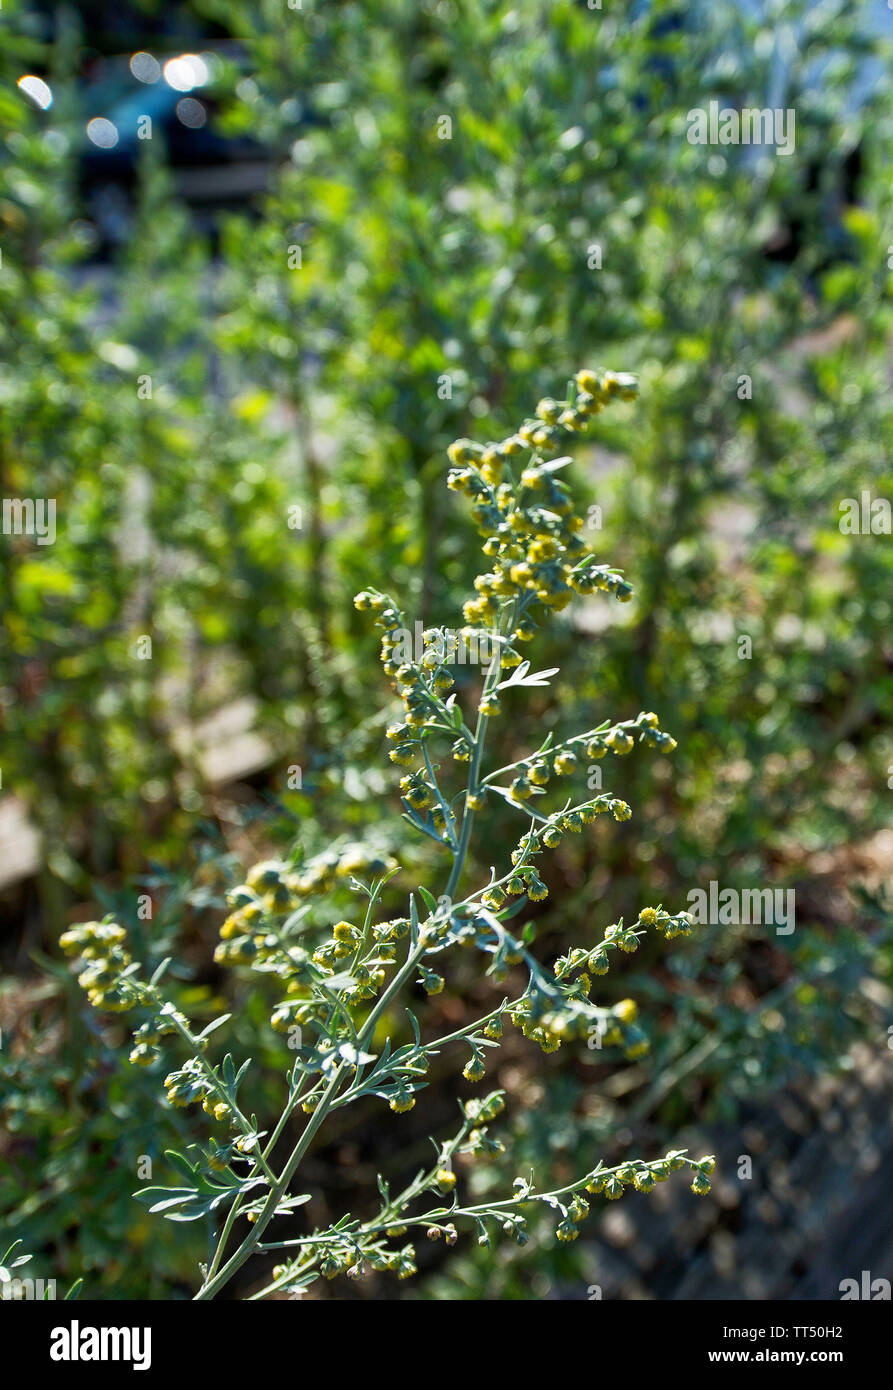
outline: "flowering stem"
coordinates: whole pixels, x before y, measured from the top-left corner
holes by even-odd
[[[444,797],[434,771],[427,745],[427,742],[422,742],[422,749],[427,771],[438,800],[439,805],[445,820],[451,848],[455,854],[458,850],[458,844],[455,832],[455,818],[451,809]]]
[[[548,748],[542,748],[535,753],[489,773],[482,781],[485,786],[498,778],[513,772],[523,763],[527,764],[540,756],[552,758],[561,751],[583,743],[597,736],[604,737],[618,730],[637,729],[639,726],[635,717],[612,724],[606,721],[598,728],[549,745]]]
[[[209,1275],[193,1301],[206,1301],[213,1298],[246,1261],[256,1248],[280,1201],[286,1194],[292,1178],[329,1110],[348,1067],[343,1061],[335,1071],[318,1105],[311,1115],[278,1180],[272,1182],[269,1194],[250,1231],[240,1246],[218,1273]],[[378,1018],[397,989],[401,987],[414,967],[416,959],[423,953],[426,943],[422,940],[418,944],[368,1017],[357,1046],[361,1050],[367,1038],[371,1036]],[[381,880],[373,887],[367,912],[367,921],[371,914],[386,880]],[[225,1225],[212,1266],[217,1263],[225,1240],[233,1225],[229,1220]]]
[[[207,1061],[200,1048],[197,1040],[182,1022],[173,1007],[164,1016],[169,1018],[188,1046],[204,1072],[220,1101],[229,1107],[237,1121],[245,1137],[251,1136],[254,1132],[252,1126],[236,1104],[233,1097],[221,1083],[214,1070]],[[259,1166],[271,1182],[275,1179],[258,1145],[255,1141],[255,1166]]]
[[[245,1240],[216,1276],[209,1278],[195,1296],[195,1301],[212,1299],[253,1253],[279,1202],[287,1192],[290,1183],[314,1137],[329,1111],[341,1082],[348,1069],[346,1063],[342,1063],[336,1070],[317,1107],[312,1114],[280,1177],[273,1185],[263,1207]],[[424,936],[410,952],[405,962],[370,1014],[359,1037],[358,1045],[361,1050],[374,1032],[376,1023],[394,996],[405,984],[428,945]]]
[[[467,855],[474,818],[474,812],[468,805],[466,797],[458,846],[444,896],[452,899],[461,878]],[[467,795],[477,792],[488,717],[485,713],[479,710],[474,736],[472,753],[467,784]],[[498,681],[502,663],[502,643],[497,643],[488,667],[483,687],[482,702]],[[509,608],[509,619],[505,630],[511,632],[516,618],[518,603],[514,599]]]

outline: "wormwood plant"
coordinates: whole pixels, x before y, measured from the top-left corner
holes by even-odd
[[[329,1115],[363,1099],[378,1097],[398,1116],[414,1108],[433,1056],[455,1054],[467,1081],[480,1082],[509,1022],[548,1053],[571,1041],[616,1047],[636,1059],[649,1047],[631,998],[605,1008],[589,1000],[591,984],[653,928],[667,939],[691,934],[691,916],[645,906],[628,927],[622,919],[546,968],[533,953],[534,924],[513,925],[527,905],[548,896],[541,870],[547,852],[603,815],[622,822],[632,815],[627,802],[609,792],[548,807],[551,779],[571,778],[581,761],[628,753],[636,741],[665,752],[676,746],[650,711],[557,741],[549,734],[536,750],[490,772],[483,763],[487,728],[510,691],[547,685],[554,670],[532,671],[520,651],[547,616],[577,595],[602,590],[624,602],[633,591],[620,572],[590,554],[561,472],[572,459],[556,456],[563,433],[579,433],[613,399],[633,400],[638,386],[630,375],[581,370],[562,401],[544,399],[515,435],[483,447],[465,439],[450,446],[449,487],[467,496],[491,568],[476,578],[460,635],[470,640],[486,636],[491,653],[476,711],[467,723],[448,665],[456,635],[444,628],[426,630],[424,652],[415,660],[400,660],[407,621],[392,599],[370,587],[354,600],[383,629],[382,662],[403,704],[402,716],[388,728],[391,761],[407,769],[400,783],[406,820],[441,847],[449,863],[440,895],[420,885],[408,894],[407,916],[384,917],[383,890],[401,868],[394,860],[336,847],[312,858],[261,862],[230,893],[231,912],[221,927],[217,962],[258,972],[276,994],[271,1027],[287,1036],[295,1058],[286,1075],[284,1108],[272,1131],[261,1131],[243,1095],[251,1089],[251,1061],[209,1060],[211,1036],[230,1016],[219,1017],[198,1033],[162,989],[166,961],[146,981],[128,949],[126,930],[112,919],[73,927],[62,938],[63,949],[83,962],[79,980],[96,1008],[144,1015],[135,1031],[131,1063],[155,1068],[167,1052],[166,1096],[174,1107],[199,1102],[219,1127],[205,1145],[167,1154],[180,1173],[179,1186],[144,1188],[136,1197],[171,1221],[191,1221],[219,1212],[223,1220],[196,1299],[214,1298],[254,1253],[285,1252],[257,1299],[280,1289],[301,1290],[317,1278],[387,1269],[404,1278],[416,1273],[414,1246],[401,1240],[411,1227],[453,1246],[464,1228],[487,1246],[498,1227],[523,1246],[529,1214],[542,1205],[554,1211],[558,1241],[575,1240],[593,1194],[617,1200],[629,1185],[646,1194],[677,1169],[690,1169],[692,1191],[706,1194],[715,1161],[672,1150],[656,1160],[633,1159],[609,1168],[600,1161],[561,1188],[537,1187],[533,1171],[517,1177],[505,1197],[476,1203],[464,1195],[453,1162],[459,1154],[485,1158],[505,1148],[490,1129],[505,1105],[502,1091],[461,1103],[457,1129],[434,1143],[434,1160],[397,1193],[379,1177],[378,1211],[365,1221],[347,1214],[328,1228],[265,1242],[273,1217],[291,1218],[311,1194],[295,1190],[302,1162]],[[442,1037],[426,1038],[405,997],[415,983],[430,995],[443,991],[450,952],[463,947],[482,952],[492,982],[526,981],[482,1016]],[[462,882],[476,814],[493,797],[525,823],[510,863],[491,869],[488,882]],[[338,920],[331,901],[347,889],[357,898],[354,920]],[[454,791],[439,759],[446,754],[465,772],[464,786]],[[279,1142],[301,1122],[290,1154],[281,1162]],[[413,1040],[395,1045],[403,1011]]]

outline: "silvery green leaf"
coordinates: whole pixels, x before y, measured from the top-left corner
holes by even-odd
[[[311,904],[302,904],[291,913],[286,919],[282,927],[282,932],[284,935],[289,933],[300,923],[310,910]]]
[[[413,809],[402,813],[402,818],[440,845],[444,845],[441,836],[425,823]]]
[[[338,1048],[339,1055],[345,1060],[353,1064],[358,1065],[375,1060],[375,1054],[373,1054],[358,1050],[353,1044],[345,1043]]]
[[[559,672],[560,668],[548,668],[538,672],[526,674],[529,667],[529,662],[522,662],[521,666],[516,669],[509,678],[499,684],[495,689],[502,690],[513,686],[536,687],[546,687],[549,683],[549,679]]]
[[[161,979],[165,973],[171,962],[172,957],[165,957],[156,968],[151,977],[149,982],[151,986],[155,986]]]
[[[312,1199],[309,1193],[286,1198],[276,1206],[276,1214],[286,1214],[293,1209],[303,1205]]]
[[[215,1019],[204,1028],[197,1036],[199,1040],[209,1036],[213,1032],[229,1020],[233,1016],[230,1014],[224,1014]]]
[[[428,910],[433,913],[437,911],[437,901],[431,892],[426,888],[421,886],[417,889]]]
[[[544,473],[552,473],[557,472],[573,462],[572,456],[565,456],[555,459],[546,461],[537,466],[537,471]]]
[[[157,1186],[142,1189],[133,1194],[134,1198],[142,1204],[148,1206],[150,1211],[156,1211],[194,1199],[198,1195],[196,1187],[180,1188]]]
[[[174,1150],[165,1150],[164,1153],[166,1158],[186,1176],[190,1180],[194,1179],[198,1168],[198,1164],[192,1165],[184,1155]]]
[[[334,992],[347,988],[354,984],[355,980],[350,971],[346,970],[337,973],[329,977],[322,978],[316,982],[321,988]]]

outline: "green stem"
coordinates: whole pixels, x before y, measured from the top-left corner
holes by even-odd
[[[625,1161],[608,1168],[599,1162],[593,1170],[550,1192],[530,1191],[497,1201],[492,1201],[463,1208],[459,1206],[434,1208],[425,1213],[411,1216],[402,1215],[400,1208],[419,1195],[432,1179],[437,1165],[388,1204],[375,1219],[350,1231],[326,1232],[306,1237],[299,1237],[264,1247],[264,1250],[313,1247],[339,1243],[347,1234],[357,1241],[384,1232],[395,1224],[427,1227],[437,1224],[445,1218],[474,1218],[495,1215],[532,1202],[548,1202],[576,1194],[597,1176],[608,1177],[615,1175],[629,1163]],[[450,1156],[466,1136],[469,1127],[464,1127],[444,1150],[444,1156]],[[678,1151],[685,1165],[696,1169],[697,1161],[688,1157],[684,1151]],[[294,1278],[294,1270],[290,1276],[284,1276],[271,1289]]]
[[[219,1271],[212,1273],[219,1261],[224,1236],[228,1237],[233,1223],[227,1222],[207,1278],[195,1297],[195,1301],[208,1301],[218,1293],[253,1253],[313,1139],[333,1105],[347,1065],[343,1062],[335,1072],[278,1179],[271,1186],[270,1192],[249,1233],[241,1245]],[[403,964],[370,1013],[358,1037],[357,1046],[361,1052],[374,1033],[377,1022],[406,983],[430,943],[423,932]],[[474,816],[466,802],[459,841],[444,896],[452,899],[461,877],[467,856]],[[474,744],[467,785],[467,794],[477,790],[488,716],[479,711],[474,737]],[[497,644],[485,677],[482,698],[491,692],[497,682],[501,668],[501,644]],[[517,599],[507,609],[506,631],[511,631],[517,615]],[[370,898],[366,919],[367,926],[383,884],[379,883]]]
[[[206,1280],[193,1301],[206,1301],[212,1299],[229,1281],[255,1250],[280,1201],[287,1192],[290,1183],[312,1141],[327,1115],[343,1078],[349,1069],[346,1063],[341,1063],[333,1075],[316,1109],[312,1114],[286,1164],[279,1178],[273,1182],[269,1194],[250,1231],[240,1246],[218,1272]],[[374,1031],[375,1025],[393,997],[406,982],[427,945],[426,939],[421,938],[368,1017],[358,1040],[360,1051]],[[383,881],[377,885],[370,898],[369,912],[371,913],[383,885]]]
[[[467,798],[463,815],[459,841],[449,879],[445,891],[445,896],[452,899],[460,881],[468,851],[475,813],[468,807]],[[488,716],[479,710],[474,736],[473,747],[466,790],[468,796],[477,791],[479,786],[480,769],[488,720]],[[481,701],[490,693],[497,682],[502,663],[502,643],[497,643],[486,673]],[[516,618],[518,601],[514,599],[510,605],[506,631],[511,632]]]

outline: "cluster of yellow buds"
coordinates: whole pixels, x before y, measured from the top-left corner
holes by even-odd
[[[570,811],[559,813],[548,818],[537,829],[524,833],[511,855],[511,861],[517,871],[509,875],[504,888],[498,884],[489,887],[481,893],[481,904],[492,912],[499,911],[506,903],[508,895],[526,894],[530,902],[543,901],[548,895],[548,889],[530,860],[545,849],[556,848],[565,832],[581,833],[584,826],[592,824],[600,814],[609,812],[618,823],[628,820],[633,815],[628,803],[609,794],[601,794]]]
[[[512,854],[512,862],[516,864],[527,855],[534,854],[545,848],[556,848],[565,833],[579,834],[585,826],[593,824],[600,815],[609,813],[617,823],[624,822],[631,818],[632,810],[627,802],[608,793],[603,793],[570,810],[550,816],[546,823],[523,837]]]
[[[188,1021],[184,1015],[174,1009],[166,1014],[156,1013],[152,1019],[140,1025],[133,1034],[134,1045],[129,1055],[129,1061],[136,1066],[149,1067],[160,1058],[161,1054],[158,1044],[164,1036],[174,1035],[177,1031],[174,1021],[175,1017],[180,1024],[188,1026]]]
[[[650,1043],[644,1031],[636,1025],[637,1007],[634,1000],[624,999],[608,1010],[606,1018],[601,1030],[600,1040],[606,1046],[623,1048],[624,1056],[629,1060],[636,1060],[647,1054],[650,1049]]]
[[[681,936],[685,937],[691,935],[694,919],[691,914],[685,911],[675,914],[669,914],[659,907],[642,909],[639,916],[639,924],[644,927],[653,926],[668,940]]]
[[[502,1141],[488,1134],[487,1126],[473,1129],[470,1133],[466,1142],[460,1150],[463,1154],[491,1156],[501,1154],[506,1151],[506,1146]]]
[[[642,1193],[651,1193],[656,1183],[667,1182],[672,1172],[688,1168],[692,1173],[691,1190],[697,1195],[706,1195],[712,1189],[708,1178],[715,1168],[715,1156],[707,1155],[699,1159],[690,1159],[684,1150],[669,1150],[664,1158],[649,1162],[637,1160],[622,1164],[619,1168],[595,1172],[586,1184],[586,1190],[591,1194],[603,1195],[610,1200],[617,1200],[622,1197],[625,1189],[631,1187]]]
[[[311,985],[332,973],[337,963],[353,955],[362,934],[349,922],[336,922],[330,939],[318,945],[312,956],[289,937],[285,920],[312,895],[325,895],[359,874],[378,876],[396,868],[395,859],[357,844],[328,850],[296,870],[279,860],[266,860],[255,865],[246,876],[245,882],[231,889],[226,898],[232,910],[222,924],[214,957],[219,964],[248,966],[275,975],[285,983],[290,999],[277,1005],[270,1019],[274,1030],[283,1033],[325,1015],[325,1006],[313,997]],[[359,966],[349,997],[357,1000],[371,999],[384,981],[383,963],[389,955],[385,946],[373,966]]]
[[[521,1004],[511,1007],[508,1012],[515,1026],[519,1028],[525,1038],[538,1044],[543,1053],[549,1054],[557,1051],[561,1046],[563,1039],[561,1035],[563,1029],[561,1016],[556,1012],[548,1015],[534,1016],[533,1008],[529,1000],[525,1000]]]
[[[557,959],[554,966],[555,977],[560,980],[566,979],[576,972],[582,970],[599,976],[607,973],[610,963],[609,954],[610,950],[619,950],[625,954],[632,954],[637,950],[640,937],[647,928],[654,927],[667,939],[690,934],[693,923],[692,916],[684,911],[673,916],[660,908],[646,907],[641,910],[636,922],[629,928],[624,928],[623,919],[605,929],[603,940],[594,949],[574,948],[568,954]]]
[[[688,913],[672,915],[659,908],[645,907],[631,927],[624,927],[623,919],[605,928],[602,941],[593,948],[575,947],[555,961],[552,974],[561,987],[566,1007],[555,1010],[547,993],[539,996],[534,992],[512,1016],[525,1035],[554,1051],[564,1037],[577,1035],[583,1026],[593,1031],[593,1011],[587,1017],[585,1004],[591,985],[591,976],[604,976],[608,971],[612,949],[630,955],[638,949],[639,939],[648,927],[655,927],[667,939],[691,932],[692,920]],[[623,999],[612,1007],[599,1011],[594,1026],[599,1045],[620,1046],[630,1061],[644,1056],[649,1049],[648,1039],[637,1023],[638,1009],[633,999]]]
[[[376,924],[373,928],[373,934],[380,945],[392,945],[407,936],[410,930],[410,923],[408,918],[401,917]]]
[[[589,1213],[589,1204],[580,1193],[575,1193],[567,1209],[567,1214],[556,1229],[556,1238],[561,1242],[570,1242],[577,1238],[579,1234],[578,1226]]]
[[[582,761],[592,762],[604,758],[608,750],[618,756],[627,755],[635,745],[634,735],[638,733],[639,741],[662,752],[671,752],[677,745],[672,736],[660,730],[657,716],[651,712],[641,712],[636,718],[609,728],[582,734],[566,740],[556,749],[544,749],[518,765],[518,778],[522,780],[513,784],[512,791],[515,796],[527,797],[531,796],[531,787],[547,787],[553,775],[569,776],[578,770]]]
[[[270,1022],[274,1031],[287,1035],[293,1027],[301,1027],[315,1020],[324,1019],[326,1011],[320,1001],[314,997],[311,987],[302,983],[297,977],[289,980],[286,989],[289,998],[277,1004],[271,1016]]]
[[[515,1202],[524,1207],[534,1195],[538,1201],[546,1201],[561,1213],[562,1217],[554,1233],[560,1243],[572,1242],[579,1236],[579,1227],[590,1213],[590,1203],[584,1193],[616,1201],[629,1189],[645,1194],[650,1193],[658,1183],[666,1182],[674,1171],[688,1169],[691,1174],[691,1191],[697,1195],[703,1195],[710,1191],[709,1175],[716,1169],[714,1155],[707,1155],[699,1159],[690,1159],[685,1150],[671,1150],[662,1158],[648,1162],[636,1158],[611,1168],[603,1168],[601,1164],[578,1183],[557,1193],[532,1193],[532,1179],[516,1178],[513,1184]],[[510,1230],[507,1223],[502,1229]]]
[[[408,1244],[397,1251],[373,1250],[366,1255],[368,1262],[373,1269],[395,1272],[398,1278],[402,1280],[412,1277],[418,1272],[415,1260],[415,1250],[412,1244]]]
[[[638,733],[640,742],[663,752],[671,752],[677,745],[673,737],[659,729],[656,714],[643,712],[634,719],[609,729],[582,734],[566,740],[556,749],[545,749],[517,764],[515,777],[509,789],[513,801],[523,802],[537,794],[535,789],[547,788],[552,776],[570,776],[579,768],[583,759],[588,761],[601,760],[609,750],[620,757],[631,751],[635,744],[634,733]],[[552,848],[559,843],[561,829],[577,832],[601,811],[610,810],[617,820],[628,820],[631,812],[624,802],[600,796],[549,828],[550,839],[544,836],[544,843]]]
[[[353,1265],[355,1257],[353,1252],[348,1249],[333,1249],[324,1251],[319,1262],[319,1272],[325,1278],[331,1280],[341,1274],[348,1273]]]
[[[85,963],[77,981],[86,991],[89,1002],[98,1009],[120,1013],[139,1007],[150,1009],[152,1016],[135,1029],[129,1059],[134,1066],[151,1067],[161,1056],[159,1045],[163,1037],[177,1033],[177,1023],[186,1026],[188,1022],[184,1015],[171,1007],[162,1010],[159,989],[137,978],[136,967],[126,946],[127,931],[119,924],[107,920],[101,923],[91,922],[70,927],[60,938],[61,949],[68,955]]]
[[[406,650],[407,629],[405,616],[390,597],[370,588],[355,595],[354,604],[357,610],[374,612],[376,625],[384,629],[381,648],[382,664],[404,706],[403,720],[392,723],[387,730],[387,737],[395,745],[389,752],[390,760],[398,765],[411,767],[419,754],[419,731],[437,722],[443,715],[443,696],[453,687],[454,679],[447,668],[454,653],[455,638],[444,629],[426,629],[421,635],[425,645],[416,662]],[[431,788],[418,773],[400,783],[404,798],[417,812],[426,809],[431,802]],[[463,641],[477,641],[480,635],[489,640],[489,636],[464,627],[457,636]]]
[[[603,942],[593,949],[577,947],[556,961],[551,982],[541,975],[533,974],[531,986],[523,998],[504,1010],[526,1038],[536,1042],[544,1052],[554,1052],[568,1039],[584,1036],[594,1045],[619,1046],[630,1061],[643,1056],[650,1049],[647,1036],[637,1023],[638,1011],[634,1000],[624,999],[610,1007],[596,1007],[588,1001],[592,975],[606,974],[609,948],[615,947],[629,953],[637,948],[639,932],[634,928],[624,929],[622,921],[607,928]]]
[[[476,1126],[488,1123],[495,1119],[505,1108],[505,1102],[504,1091],[495,1091],[484,1097],[470,1099],[464,1103],[463,1107],[466,1118]]]
[[[426,809],[431,805],[434,789],[421,773],[416,772],[400,778],[400,787],[404,800],[415,810],[420,811]]]
[[[220,1121],[230,1118],[232,1114],[231,1107],[223,1102],[216,1094],[209,1079],[197,1058],[192,1057],[187,1059],[181,1068],[171,1073],[165,1078],[164,1085],[168,1102],[174,1107],[185,1107],[192,1103],[201,1102],[204,1110]]]
[[[515,433],[499,443],[479,444],[463,438],[450,446],[448,487],[471,498],[473,518],[484,541],[484,554],[493,561],[492,569],[475,580],[476,597],[467,601],[463,609],[466,623],[489,626],[497,620],[501,600],[508,597],[531,598],[552,609],[563,609],[574,594],[603,589],[627,601],[633,590],[617,571],[597,563],[580,536],[584,520],[574,512],[570,490],[556,476],[568,459],[554,459],[562,432],[579,433],[613,399],[633,400],[637,394],[636,378],[625,373],[579,371],[565,401],[543,399],[536,408],[536,418],[525,421]],[[512,642],[529,640],[536,629],[526,613],[511,635]],[[526,452],[529,456],[516,479],[512,470],[512,459]]]
[[[68,929],[60,938],[60,946],[68,957],[79,958],[86,964],[78,977],[78,982],[87,993],[88,1000],[94,1007],[111,1012],[124,1012],[142,1002],[142,992],[139,985],[124,976],[134,962],[126,947],[127,935],[125,927],[110,921],[79,924]]]
[[[357,843],[332,847],[309,859],[299,868],[290,869],[284,862],[276,860],[261,861],[249,870],[244,884],[233,888],[228,895],[228,902],[236,909],[248,905],[258,905],[271,915],[289,912],[307,898],[328,894],[352,877],[361,875],[378,876],[396,867],[396,863],[391,856]]]
[[[362,937],[360,930],[352,924],[342,920],[333,925],[331,938],[320,945],[313,953],[313,959],[319,964],[330,965],[334,962],[347,959],[354,955]]]

